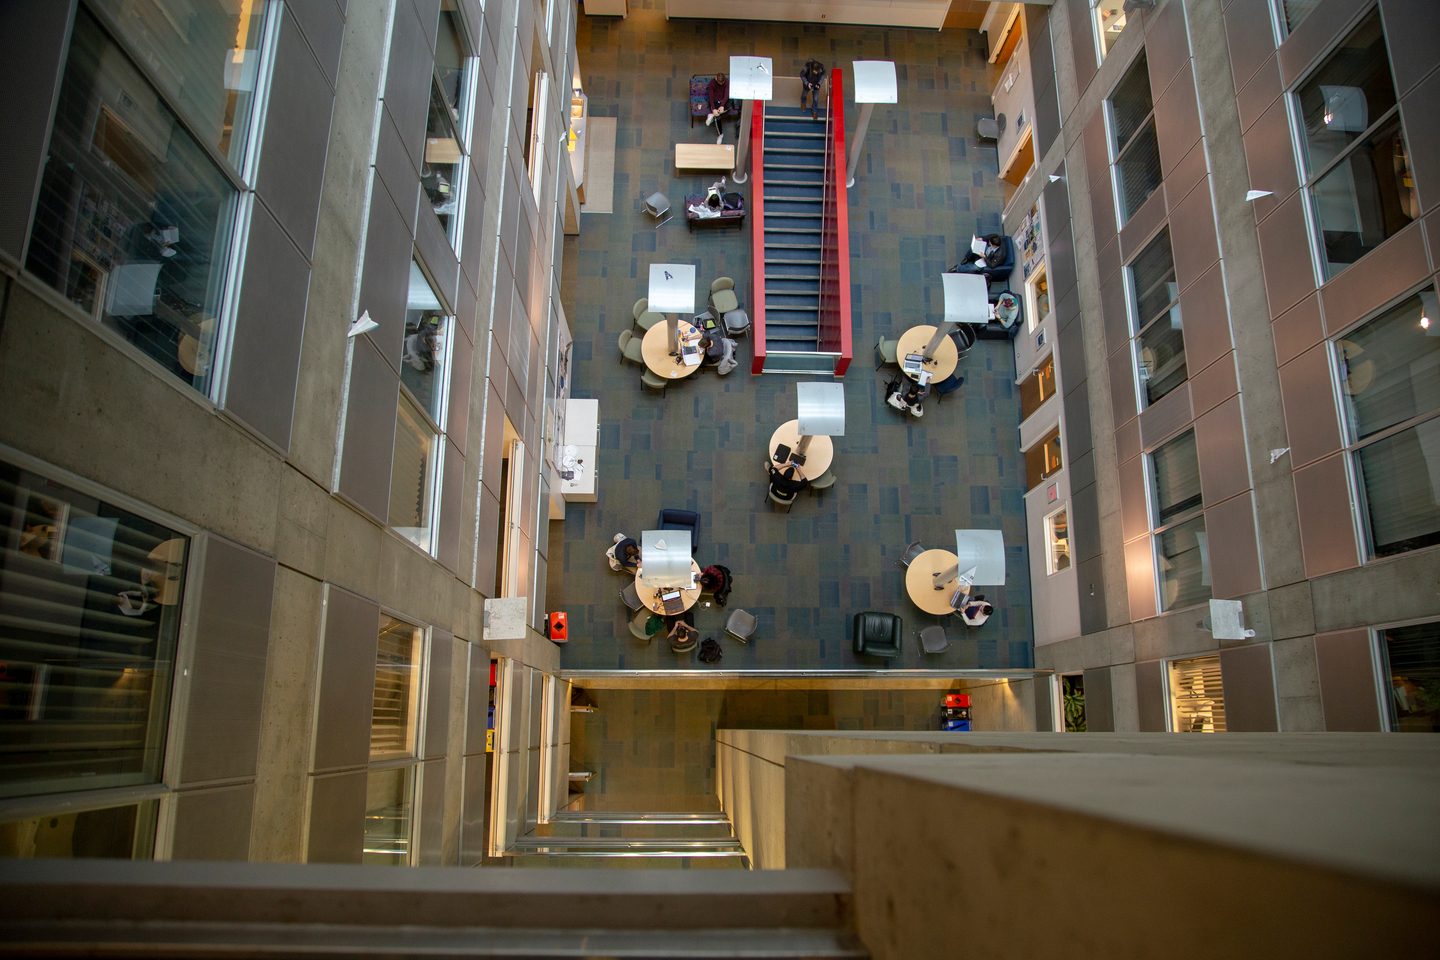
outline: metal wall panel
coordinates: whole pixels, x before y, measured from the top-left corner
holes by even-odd
[[[399,376],[378,354],[375,347],[363,335],[353,340],[353,358],[344,426],[339,490],[383,526],[388,522],[389,496],[399,385]]]
[[[1105,629],[1108,624],[1108,615],[1106,603],[1106,590],[1102,557],[1095,556],[1079,562],[1077,566],[1077,580],[1079,597],[1080,629],[1083,634],[1095,633]]]
[[[379,604],[331,584],[326,584],[323,641],[320,653],[320,674],[317,697],[315,742],[312,769],[317,771],[365,765],[369,758],[369,745],[379,618]]]
[[[1372,5],[1372,0],[1326,0],[1316,6],[1280,45],[1277,53],[1281,69],[1281,79],[1284,86],[1290,88],[1315,65],[1328,48],[1355,25],[1359,18]]]
[[[406,304],[413,244],[409,227],[377,174],[373,186],[357,313],[368,312],[381,329],[360,335],[374,343],[387,364],[397,369],[402,353]]]
[[[1306,576],[1312,578],[1358,566],[1358,551],[1344,454],[1336,454],[1323,460],[1295,470],[1293,474],[1304,564]]]
[[[307,309],[310,266],[262,202],[254,205],[239,296],[223,405],[229,412],[284,451],[289,449],[302,342]]]
[[[206,539],[199,573],[198,608],[191,611],[195,626],[184,717],[182,721],[179,784],[254,777],[255,772],[276,565],[274,560],[210,534]]]
[[[1187,197],[1201,182],[1209,172],[1205,144],[1202,140],[1196,142],[1183,157],[1176,162],[1165,178],[1167,195],[1177,201]]]
[[[1179,163],[1201,139],[1201,129],[1196,96],[1194,75],[1189,68],[1190,60],[1183,59],[1184,66],[1157,101],[1155,107],[1156,130],[1162,170],[1167,180],[1169,194],[1177,199],[1183,195],[1176,192],[1176,184],[1168,178]],[[1165,9],[1178,9],[1180,5],[1172,4]],[[1152,67],[1156,61],[1150,59]]]
[[[1408,226],[1388,239],[1358,262],[1333,278],[1321,288],[1321,306],[1327,332],[1334,335],[1358,319],[1378,310],[1427,278],[1431,271],[1426,253],[1422,223],[1413,222]]]
[[[1141,732],[1163,732],[1167,731],[1166,708],[1168,692],[1163,663],[1159,659],[1135,663],[1135,675],[1138,727]]]
[[[484,754],[465,757],[463,761],[461,822],[460,827],[460,866],[477,866],[486,854],[486,808],[488,784],[485,774],[486,758]]]
[[[472,158],[469,162],[468,180],[464,193],[464,217],[459,254],[462,278],[457,286],[457,295],[462,302],[466,299],[463,290],[468,286],[472,289],[485,286],[483,255],[485,251],[484,237],[485,225],[484,218],[486,193],[482,179]],[[473,316],[467,316],[462,322],[472,338],[477,335]],[[472,292],[470,299],[475,299]]]
[[[1292,466],[1304,465],[1338,450],[1341,444],[1340,430],[1334,397],[1328,345],[1321,343],[1278,369]]]
[[[1297,169],[1288,110],[1284,98],[1277,98],[1245,133],[1242,139],[1249,176],[1249,187],[1271,191],[1275,195],[1264,208],[1257,206],[1256,213],[1262,217],[1272,211],[1277,204],[1291,195],[1299,186]]]
[[[485,596],[492,596],[495,584],[497,560],[496,554],[500,536],[501,515],[498,500],[488,489],[482,489],[479,508],[478,533],[475,589]]]
[[[503,402],[495,381],[491,380],[487,383],[484,411],[485,422],[483,460],[481,471],[481,480],[488,493],[497,498],[500,494],[502,477],[501,473],[504,439],[504,422],[505,418]]]
[[[449,731],[452,665],[455,641],[451,632],[438,628],[432,628],[427,666],[427,678],[424,729],[422,740],[423,758],[444,757],[449,751]]]
[[[1236,105],[1241,131],[1247,131],[1283,92],[1280,80],[1277,56],[1271,56],[1264,61],[1245,85],[1237,90]]]
[[[1052,232],[1049,238],[1047,249],[1047,266],[1053,296],[1062,296],[1075,289],[1077,279],[1073,236],[1067,219],[1048,227]]]
[[[1113,707],[1111,669],[1107,668],[1087,669],[1083,671],[1087,732],[1115,732],[1115,721]]]
[[[437,41],[438,23],[440,12],[440,0],[411,0],[411,2],[433,59],[434,49]]]
[[[1127,347],[1123,346],[1109,354],[1107,362],[1111,400],[1113,427],[1117,428],[1136,415],[1137,403],[1133,355]]]
[[[1216,504],[1249,489],[1251,485],[1245,431],[1240,400],[1237,395],[1195,421],[1195,439],[1203,501],[1207,504]]]
[[[1184,3],[1172,2],[1163,4],[1156,10],[1146,12],[1143,18],[1148,75],[1152,91],[1157,101],[1163,96],[1182,68],[1188,73],[1190,53]]]
[[[1097,71],[1097,56],[1095,50],[1090,8],[1088,0],[1068,0],[1068,17],[1071,35],[1071,48],[1076,74],[1077,89],[1082,95]]]
[[[1176,279],[1182,292],[1197,280],[1218,261],[1219,255],[1215,221],[1207,177],[1183,199],[1171,207],[1170,220],[1171,238]]]
[[[8,0],[0,6],[0,88],[10,92],[4,99],[3,128],[5,143],[0,153],[0,226],[0,251],[19,261],[28,232],[45,160],[45,147],[50,129],[52,106],[61,77],[61,65],[65,55],[71,4],[49,0]]]
[[[273,69],[271,102],[265,114],[265,128],[255,190],[308,261],[312,257],[334,96],[331,85],[301,34],[291,9],[286,7]],[[320,22],[324,17],[311,15]]]
[[[1196,416],[1200,417],[1228,399],[1237,395],[1239,389],[1238,385],[1235,355],[1233,350],[1190,378],[1192,405]]]
[[[1314,639],[1316,663],[1325,727],[1327,731],[1370,732],[1384,730],[1377,693],[1377,681],[1372,653],[1372,639],[1368,630],[1357,629],[1316,635]]]
[[[1118,466],[1119,491],[1122,537],[1127,540],[1144,535],[1151,528],[1147,494],[1146,460],[1141,457]]]
[[[1263,220],[1257,228],[1266,292],[1272,318],[1278,317],[1314,290],[1316,286],[1309,236],[1305,223],[1301,196],[1298,192],[1275,207],[1274,212]]]
[[[1440,5],[1428,0],[1381,0],[1380,5],[1390,60],[1398,95],[1405,96],[1415,84],[1429,74],[1431,79],[1428,86],[1435,87],[1436,77],[1432,72],[1436,65],[1436,39],[1440,37]],[[1417,144],[1411,139],[1412,159],[1422,154]],[[1436,122],[1432,108],[1429,118],[1431,129],[1435,129]],[[1432,93],[1426,102],[1432,105],[1437,102]]]
[[[1091,450],[1093,446],[1088,398],[1088,385],[1082,381],[1078,388],[1071,390],[1064,395],[1063,402],[1065,429],[1065,453],[1072,460]]]
[[[417,866],[440,866],[444,861],[444,814],[446,761],[442,759],[421,763],[415,773],[420,784],[419,806],[415,814],[418,829]]]
[[[1213,595],[1218,598],[1234,599],[1263,589],[1255,527],[1255,507],[1252,493],[1245,493],[1208,507],[1204,511]]]
[[[333,87],[337,78],[345,23],[345,18],[341,7],[325,0],[310,0],[310,2],[290,3],[286,5],[286,14],[295,20],[308,43],[328,83]]]
[[[1225,705],[1226,726],[1227,732],[1278,732],[1278,720],[1275,690],[1275,679],[1270,646],[1262,643],[1220,650],[1220,656]]]
[[[396,6],[385,80],[384,104],[394,121],[414,167],[418,170],[424,162],[425,132],[434,59],[432,46],[413,6],[400,1]]]
[[[465,740],[461,750],[466,754],[483,754],[485,750],[486,731],[488,722],[489,656],[484,649],[474,644],[466,644],[469,651],[469,670],[467,683]]]
[[[416,232],[420,197],[419,172],[399,132],[395,119],[387,108],[382,107],[378,127],[374,170],[377,177],[377,183],[382,184],[391,201],[401,214],[407,239]]]
[[[1111,182],[1108,151],[1108,134],[1106,130],[1103,109],[1096,109],[1084,125],[1083,140],[1089,198],[1096,248],[1103,249],[1118,233],[1113,201],[1113,187]]]
[[[363,829],[366,801],[367,771],[361,770],[334,775],[311,777],[311,797],[306,859],[307,863],[361,863],[363,853]]]
[[[1440,207],[1440,120],[1435,117],[1435,104],[1440,101],[1440,71],[1432,75],[1401,101],[1402,119],[1407,137],[1411,169],[1421,201],[1421,210],[1427,212]],[[1432,263],[1440,264],[1440,251],[1431,246]]]
[[[455,252],[439,220],[428,203],[423,204],[416,221],[416,249],[443,301],[453,309],[458,297],[457,290],[459,267]]]
[[[1181,298],[1182,333],[1187,367],[1192,376],[1232,350],[1233,344],[1223,273],[1219,264],[1215,264],[1186,289]]]
[[[1325,337],[1319,307],[1319,296],[1315,293],[1272,322],[1272,334],[1275,340],[1277,365],[1284,365],[1318,343]]]
[[[1235,89],[1239,90],[1250,80],[1264,61],[1273,54],[1275,47],[1274,35],[1268,27],[1270,17],[1269,0],[1235,0],[1224,9],[1224,15],[1230,66]]]
[[[1166,221],[1167,213],[1167,186],[1163,181],[1124,224],[1119,230],[1119,249],[1122,262],[1128,262],[1141,252]]]
[[[1139,417],[1141,441],[1144,448],[1149,450],[1180,431],[1194,419],[1189,396],[1190,384],[1185,382],[1145,409]]]
[[[436,558],[448,570],[458,573],[460,544],[462,539],[464,457],[447,437],[444,443],[437,551]]]
[[[1154,617],[1158,613],[1154,557],[1151,539],[1147,536],[1125,543],[1126,584],[1130,616],[1131,621]]]
[[[453,339],[448,390],[446,433],[462,454],[467,453],[472,379],[472,366],[475,352],[468,334],[462,328],[452,332]],[[468,289],[468,285],[462,278],[460,287]]]
[[[170,801],[174,809],[170,859],[178,860],[229,861],[248,861],[254,797],[253,782],[215,789],[183,791],[173,794]]]

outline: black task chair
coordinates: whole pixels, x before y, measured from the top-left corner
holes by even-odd
[[[659,513],[657,521],[657,528],[661,530],[672,529],[690,531],[692,553],[699,550],[699,534],[700,518],[699,514],[693,511],[671,508],[662,508]]]

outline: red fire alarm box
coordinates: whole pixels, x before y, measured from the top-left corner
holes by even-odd
[[[971,705],[971,697],[967,694],[947,694],[944,699],[944,707],[949,708],[969,708]]]
[[[547,623],[547,632],[549,639],[557,643],[564,643],[568,641],[568,620],[567,615],[563,610],[549,613]]]

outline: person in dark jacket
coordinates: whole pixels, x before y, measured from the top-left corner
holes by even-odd
[[[807,108],[807,103],[813,119],[818,120],[818,112],[820,92],[820,86],[825,78],[825,68],[823,64],[812,58],[806,62],[801,73],[802,86],[801,105],[802,110]]]

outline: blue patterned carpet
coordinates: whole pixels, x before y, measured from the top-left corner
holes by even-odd
[[[633,639],[619,595],[626,578],[609,570],[602,555],[617,531],[633,535],[653,525],[660,507],[692,508],[703,515],[697,560],[730,566],[737,581],[729,604],[758,614],[760,627],[751,645],[725,642],[724,667],[836,669],[880,664],[854,656],[848,631],[852,613],[870,609],[897,613],[905,620],[906,646],[895,667],[1026,668],[1033,664],[1030,590],[1022,497],[1025,473],[1017,445],[1018,399],[1010,344],[982,340],[962,363],[966,386],[940,403],[931,398],[923,420],[903,417],[882,403],[887,372],[874,373],[873,343],[940,315],[942,273],[976,231],[998,230],[1001,201],[994,151],[973,140],[974,120],[989,110],[983,40],[974,32],[664,20],[662,0],[631,0],[629,19],[580,17],[579,55],[592,115],[618,117],[614,214],[583,214],[580,237],[565,238],[562,294],[575,341],[573,396],[600,398],[599,504],[572,504],[551,530],[548,608],[568,610],[572,637],[562,654],[566,669],[697,667],[697,659]],[[718,275],[734,276],[743,305],[750,300],[750,229],[689,233],[681,219],[655,229],[640,208],[640,197],[661,188],[673,199],[701,190],[713,178],[673,173],[672,143],[714,141],[710,129],[688,124],[688,76],[723,69],[731,54],[770,55],[778,75],[796,75],[807,56],[847,68],[852,59],[893,59],[898,65],[900,103],[875,109],[851,199],[852,294],[856,358],[845,380],[847,431],[835,440],[837,485],[822,496],[804,494],[788,515],[768,506],[762,463],[771,431],[795,415],[795,376],[749,376],[750,342],[741,341],[742,367],[725,379],[705,369],[658,397],[642,391],[638,366],[620,362],[616,339],[632,323],[631,306],[644,292],[650,262],[695,262],[702,292]],[[997,608],[985,627],[966,630],[956,617],[946,620],[952,647],[941,655],[923,657],[913,634],[935,620],[909,603],[897,558],[910,540],[953,549],[954,529],[997,526],[1006,535],[1008,584],[983,590]],[[725,610],[695,608],[701,635],[722,638]]]

